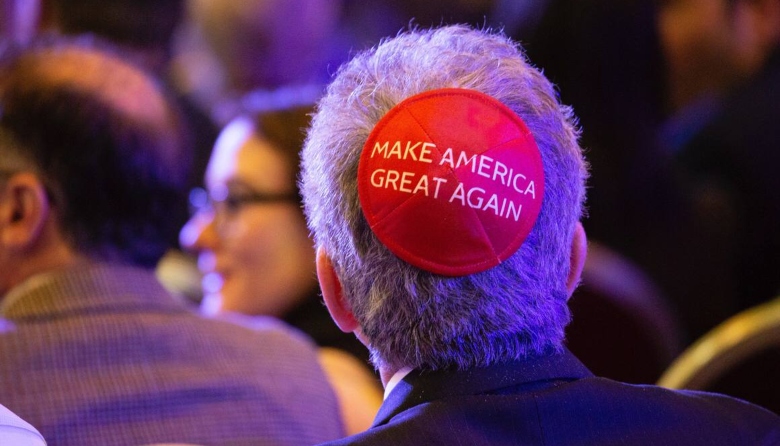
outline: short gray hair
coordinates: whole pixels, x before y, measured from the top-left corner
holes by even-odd
[[[560,104],[553,86],[541,73],[529,64],[519,46],[499,33],[459,25],[430,30],[409,30],[362,53],[341,67],[317,107],[302,155],[301,187],[308,221],[317,245],[326,248],[341,282],[345,298],[370,343],[374,364],[398,368],[405,366],[428,369],[476,367],[560,349],[569,318],[567,280],[572,237],[583,208],[587,167],[577,140],[579,133],[571,109]],[[541,153],[545,177],[545,195],[537,223],[520,249],[502,264],[483,272],[461,277],[447,277],[427,272],[404,262],[389,251],[372,232],[362,212],[358,196],[357,171],[362,148],[375,124],[394,106],[412,95],[440,88],[462,88],[480,91],[502,102],[523,119],[534,136]]]

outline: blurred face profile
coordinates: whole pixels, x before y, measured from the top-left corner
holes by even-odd
[[[315,285],[314,252],[295,191],[291,170],[282,154],[277,152],[270,142],[255,133],[251,121],[237,120],[228,125],[217,140],[206,173],[206,182],[209,205],[203,206],[181,230],[181,245],[198,253],[198,267],[204,275],[203,281],[205,310],[236,312],[253,315],[268,315],[281,317],[305,298]]]
[[[667,66],[672,108],[677,109],[704,96],[721,94],[734,84],[752,73],[760,63],[760,49],[753,31],[754,18],[750,3],[741,0],[731,3],[726,0],[663,0],[661,4],[658,26]]]

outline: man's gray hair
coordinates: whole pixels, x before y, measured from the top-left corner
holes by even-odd
[[[560,349],[569,318],[567,285],[572,237],[583,208],[587,167],[578,143],[578,130],[571,109],[560,104],[553,86],[539,71],[529,64],[519,46],[501,34],[456,25],[432,30],[411,30],[362,53],[341,67],[317,107],[302,155],[301,187],[308,221],[317,245],[326,248],[342,285],[345,299],[369,342],[375,366],[406,367],[429,369],[476,367]],[[377,239],[364,218],[358,197],[357,168],[363,146],[375,124],[395,105],[413,95],[438,88],[462,88],[480,91],[501,101],[523,119],[534,136],[541,153],[545,177],[545,193],[538,221],[521,248],[502,264],[483,272],[462,277],[446,277],[423,271],[400,260]]]

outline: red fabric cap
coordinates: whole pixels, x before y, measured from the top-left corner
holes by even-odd
[[[496,99],[476,91],[464,89],[439,89],[412,96],[391,109],[375,126],[364,146],[358,169],[359,196],[364,215],[379,240],[404,261],[429,272],[450,276],[462,276],[487,270],[510,257],[521,245],[531,231],[540,210],[544,192],[544,174],[540,153],[532,135],[520,117]]]

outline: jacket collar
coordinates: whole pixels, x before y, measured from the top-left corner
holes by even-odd
[[[26,320],[55,317],[77,313],[124,309],[155,309],[159,311],[186,311],[186,307],[169,294],[156,279],[153,272],[139,268],[106,264],[89,264],[71,268],[43,273],[32,277],[10,290],[0,301],[0,316],[12,320]]]
[[[487,367],[458,371],[449,370],[429,371],[414,370],[404,377],[390,393],[382,405],[374,421],[373,426],[385,424],[396,415],[412,407],[429,402],[452,397],[490,393],[501,393],[502,389],[524,387],[535,388],[542,387],[547,383],[555,381],[571,381],[593,376],[591,372],[567,349],[559,353],[555,353],[502,363]]]

